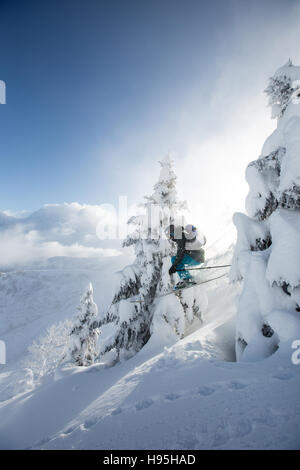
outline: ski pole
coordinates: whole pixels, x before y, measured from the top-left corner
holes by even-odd
[[[218,268],[231,267],[230,263],[229,265],[224,265],[212,266],[196,268],[188,268],[188,267],[184,269],[177,269],[177,273],[178,271],[193,270],[198,270],[213,269]]]

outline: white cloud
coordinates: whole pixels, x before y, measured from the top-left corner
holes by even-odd
[[[66,204],[47,205],[27,218],[19,219],[15,225],[2,225],[0,232],[0,266],[5,267],[13,265],[28,264],[57,256],[94,258],[116,256],[120,254],[118,241],[110,240],[105,244],[96,237],[96,227],[100,220],[107,215],[102,206],[83,205],[76,203]]]
[[[0,262],[1,266],[19,265],[23,265],[57,256],[78,257],[85,257],[89,258],[93,257],[116,256],[120,254],[119,250],[114,249],[86,246],[76,243],[69,245],[64,245],[55,241],[43,241],[38,233],[34,231],[26,233],[18,226],[0,233]]]
[[[7,209],[1,212],[6,215],[6,216],[18,218],[23,218],[29,215],[30,213],[30,211],[25,210],[15,211]]]

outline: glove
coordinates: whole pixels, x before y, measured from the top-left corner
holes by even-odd
[[[176,272],[176,268],[173,264],[169,270],[169,275],[171,275],[175,273]]]

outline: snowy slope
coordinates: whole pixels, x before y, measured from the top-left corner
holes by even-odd
[[[18,384],[24,377],[24,360],[28,354],[27,348],[36,340],[45,333],[49,326],[74,316],[80,299],[89,282],[92,282],[95,288],[95,299],[99,306],[100,311],[107,308],[111,301],[114,285],[114,273],[132,260],[129,253],[121,256],[107,257],[94,260],[85,258],[51,258],[39,268],[25,267],[16,271],[1,272],[0,277],[0,339],[6,343],[6,366],[0,364],[0,401],[9,397],[21,388]]]
[[[3,273],[0,277],[0,338],[6,341],[8,363],[0,368],[0,448],[22,449],[26,448],[43,449],[137,449],[144,448],[163,449],[300,448],[300,367],[292,364],[290,343],[265,361],[235,363],[235,330],[236,302],[241,286],[229,284],[227,276],[197,288],[200,296],[208,296],[208,307],[203,317],[204,323],[194,323],[186,332],[185,338],[175,344],[164,345],[155,337],[133,358],[108,369],[102,363],[87,368],[61,368],[53,375],[47,376],[33,388],[27,386],[24,362],[28,356],[28,346],[46,331],[47,327],[73,316],[81,295],[89,282],[93,283],[96,302],[100,311],[107,309],[112,297],[114,272],[131,262],[132,254],[126,253],[122,256],[83,258],[57,257]],[[210,265],[231,263],[234,236],[230,223],[223,236],[207,248]],[[224,269],[216,271],[201,271],[200,278],[204,280],[229,271]]]
[[[238,288],[229,284],[226,277],[200,287],[208,294],[209,305],[204,324],[179,342],[167,348],[150,342],[135,357],[112,368],[105,368],[101,363],[88,368],[75,368],[60,370],[50,380],[33,390],[0,403],[0,444],[2,448],[69,449],[161,449],[300,448],[300,369],[291,362],[291,347],[288,343],[266,361],[234,363],[235,300]]]
[[[24,359],[28,354],[27,349],[35,340],[44,335],[48,327],[74,315],[80,298],[90,281],[95,285],[95,297],[100,309],[106,309],[111,301],[114,285],[114,273],[132,261],[132,254],[127,250],[120,251],[121,240],[100,240],[97,236],[97,226],[106,216],[105,209],[101,206],[72,203],[46,205],[32,214],[15,217],[5,212],[0,212],[0,339],[6,343],[7,362],[5,366],[0,365],[0,400],[4,400],[24,388],[24,375]]]
[[[110,386],[111,372],[95,369],[88,380],[84,377],[71,377],[43,392],[53,394],[57,401],[51,400],[52,409],[59,414],[67,396],[79,395],[84,397],[92,388],[93,394],[91,402],[75,419],[71,408],[67,409],[67,424],[62,426],[49,422],[48,413],[43,412],[43,394],[38,398],[42,401],[28,401],[21,412],[21,423],[30,418],[32,433],[24,439],[24,434],[16,436],[15,427],[20,416],[16,416],[5,430],[6,445],[31,445],[35,448],[50,449],[74,448],[127,449],[238,449],[276,449],[299,448],[299,426],[300,410],[298,370],[291,364],[288,350],[286,356],[274,357],[258,365],[253,363],[241,364],[224,362],[214,357],[214,345],[199,331],[171,348],[141,364],[136,360],[119,368],[111,375],[119,373],[120,377]],[[40,413],[38,422],[32,422],[32,414],[37,405]],[[48,425],[41,430],[41,424],[46,420]]]

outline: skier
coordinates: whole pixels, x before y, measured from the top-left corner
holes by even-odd
[[[177,244],[177,255],[171,258],[172,264],[171,268],[169,270],[169,274],[171,275],[177,272],[181,280],[176,284],[175,289],[186,287],[196,284],[191,275],[185,268],[191,266],[198,266],[204,262],[204,251],[202,247],[206,242],[204,235],[200,241],[197,235],[197,229],[192,225],[187,225],[185,228],[181,226],[175,226],[171,224],[166,232],[167,236],[174,242]]]

